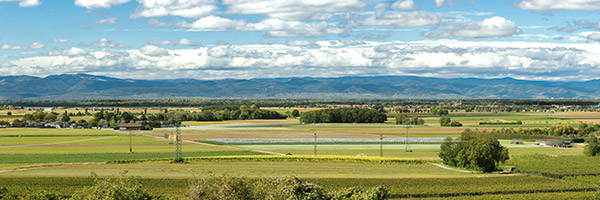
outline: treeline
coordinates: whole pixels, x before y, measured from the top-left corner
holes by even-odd
[[[334,109],[324,109],[306,112],[305,112],[300,115],[300,122],[305,123],[382,123],[386,121],[387,117],[385,113],[380,111],[376,109],[362,108],[338,108]]]
[[[59,106],[74,107],[199,107],[219,105],[250,105],[254,104],[261,107],[296,107],[300,106],[321,107],[325,107],[330,104],[367,105],[382,105],[386,107],[401,106],[411,106],[416,105],[431,108],[441,107],[439,105],[455,107],[459,109],[466,109],[471,108],[475,111],[480,108],[470,106],[481,106],[486,111],[509,111],[540,109],[549,108],[553,105],[571,105],[585,107],[595,106],[600,104],[600,100],[539,100],[517,99],[488,99],[480,100],[476,99],[458,100],[400,100],[394,99],[372,100],[329,100],[307,99],[289,99],[257,100],[235,99],[227,100],[215,99],[211,100],[189,99],[176,99],[174,100],[107,100],[85,101],[71,101],[67,100],[57,101],[0,101],[0,104],[6,107],[13,106],[36,107],[55,107]]]
[[[110,128],[119,128],[118,124],[125,123],[140,123],[143,127],[147,129],[165,126],[171,126],[179,123],[183,121],[212,121],[235,120],[262,119],[284,119],[289,116],[276,111],[261,109],[257,105],[246,106],[248,105],[235,106],[229,105],[227,106],[216,106],[208,107],[200,112],[192,112],[179,109],[175,110],[164,109],[165,112],[150,114],[145,111],[140,113],[126,112],[121,112],[118,108],[114,111],[105,111],[102,109],[98,112],[93,113],[93,118],[88,121],[81,119],[76,121],[71,119],[70,116],[77,116],[83,113],[74,114],[66,112],[59,114],[55,112],[37,112],[25,114],[22,120],[16,118],[12,124],[4,121],[0,121],[0,126],[7,126],[20,127],[25,126],[24,122],[67,122],[73,124],[78,127],[87,128],[95,127]],[[300,113],[296,110],[289,113],[290,118],[296,116]]]
[[[498,139],[532,139],[548,137],[564,137],[568,138],[587,137],[592,137],[594,132],[600,131],[600,124],[590,124],[580,123],[577,129],[569,125],[558,125],[547,128],[520,128],[516,129],[512,128],[504,128],[488,130],[471,129],[467,128],[461,133],[464,135],[471,135],[475,136],[480,135],[486,135]]]
[[[101,126],[108,122],[109,127],[113,127],[115,123],[120,122],[130,123],[135,122],[140,122],[143,126],[148,125],[155,128],[165,125],[173,125],[185,121],[212,121],[235,120],[262,119],[284,119],[288,117],[276,111],[261,109],[255,105],[249,106],[245,105],[239,106],[220,106],[214,107],[197,112],[196,111],[192,112],[178,109],[176,110],[169,110],[165,109],[165,112],[150,114],[137,114],[126,112],[107,112],[101,111],[94,114],[94,118],[90,122],[90,126]]]

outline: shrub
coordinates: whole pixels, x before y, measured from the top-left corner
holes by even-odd
[[[94,179],[94,185],[90,187],[84,189],[77,194],[73,196],[73,199],[82,199],[89,200],[87,199],[102,200],[149,200],[154,198],[143,189],[141,182],[141,177],[127,176],[126,175],[127,172],[122,172],[120,178],[112,179],[114,178],[100,179],[94,174],[90,177]]]
[[[594,137],[587,140],[587,144],[584,148],[584,154],[588,156],[595,156],[600,154],[600,145],[598,139],[595,137]]]
[[[292,200],[296,199],[300,200],[344,200],[348,199],[363,200],[379,200],[387,198],[387,191],[386,187],[382,186],[368,190],[360,188],[351,188],[336,194],[328,193],[320,186],[309,183],[305,183],[297,178],[273,178],[249,179],[241,177],[234,177],[225,175],[217,176],[212,175],[205,177],[200,177],[192,182],[190,186],[189,198],[193,200],[243,200],[260,199],[273,200],[288,199]]]
[[[367,190],[364,189],[360,187],[354,187],[338,193],[332,199],[341,200],[376,200],[387,199],[388,193],[387,195],[388,191],[385,186],[381,186]]]

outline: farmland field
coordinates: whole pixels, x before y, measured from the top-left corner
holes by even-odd
[[[224,174],[249,178],[294,176],[333,191],[355,186],[370,187],[385,185],[391,198],[510,199],[564,199],[568,197],[581,198],[595,197],[599,186],[597,159],[583,156],[583,149],[580,145],[573,148],[540,147],[527,140],[520,144],[511,144],[511,140],[500,140],[501,144],[509,148],[510,159],[507,164],[516,166],[519,173],[506,175],[497,173],[473,173],[438,166],[439,141],[445,137],[458,137],[465,128],[488,130],[504,127],[547,127],[560,124],[571,124],[575,126],[581,121],[593,121],[600,118],[596,113],[559,113],[552,115],[545,113],[450,113],[451,119],[463,122],[464,127],[439,127],[438,116],[424,115],[427,126],[413,127],[409,129],[412,152],[405,152],[406,127],[394,125],[391,117],[385,124],[300,124],[297,119],[273,120],[234,120],[218,122],[185,122],[182,129],[183,147],[183,156],[192,158],[185,164],[174,164],[166,162],[145,162],[125,164],[107,164],[117,160],[163,160],[172,158],[175,146],[163,136],[172,132],[173,128],[159,128],[149,131],[136,131],[126,132],[109,129],[64,129],[0,128],[0,188],[5,187],[13,194],[20,194],[27,189],[35,191],[47,190],[67,197],[93,183],[88,177],[92,172],[102,177],[117,177],[126,170],[128,175],[141,177],[143,184],[152,194],[178,198],[184,198],[190,181],[199,176]],[[196,158],[264,155],[273,154],[311,157],[315,152],[313,141],[317,134],[317,156],[347,156],[359,158],[379,157],[381,147],[385,158],[424,159],[422,164],[385,163],[337,160],[333,161],[288,161],[240,159],[213,160]],[[479,125],[479,122],[498,121],[522,121],[524,125]],[[138,108],[122,108],[121,110],[144,111]],[[129,154],[130,137],[133,151]],[[382,146],[378,143],[380,137],[384,138]],[[554,178],[539,177],[543,174]],[[280,107],[272,110],[285,110]],[[152,109],[147,112],[160,112]]]

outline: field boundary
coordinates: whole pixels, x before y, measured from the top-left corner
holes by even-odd
[[[464,170],[456,169],[448,167],[438,163],[434,163],[432,164],[443,169],[454,171],[466,173],[477,173],[479,172]]]
[[[409,164],[422,164],[437,163],[441,162],[440,160],[426,159],[398,158],[365,157],[351,156],[291,156],[269,155],[259,155],[257,156],[223,156],[201,157],[186,157],[184,158],[186,162],[204,161],[246,161],[269,162],[285,161],[290,162],[354,162],[377,163],[386,163]],[[137,159],[135,160],[119,160],[107,161],[107,164],[123,164],[136,163],[159,162],[169,162],[173,159]]]
[[[582,189],[544,189],[528,191],[511,191],[489,192],[484,192],[464,193],[460,193],[438,194],[416,194],[412,195],[392,194],[388,195],[390,199],[394,199],[403,198],[401,199],[410,198],[426,198],[441,197],[443,198],[448,197],[452,197],[467,196],[472,197],[490,195],[505,195],[524,194],[547,193],[553,193],[576,192],[598,192],[598,189],[584,188]]]

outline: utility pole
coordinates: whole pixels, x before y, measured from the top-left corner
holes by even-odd
[[[405,148],[405,152],[412,152],[412,149],[410,148],[409,135],[409,131],[410,125],[406,125],[405,127],[406,129],[406,133]]]
[[[381,133],[380,136],[380,157],[383,157],[383,137]]]
[[[178,122],[176,122],[175,129],[175,137],[176,142],[175,146],[175,155],[174,162],[176,163],[180,163],[184,162],[184,160],[182,156],[182,140],[181,136],[180,123]]]
[[[129,136],[130,141],[129,139],[130,145],[129,153],[133,153],[132,150],[132,134],[130,130],[129,133],[130,138]]]
[[[317,134],[315,131],[314,136],[314,154],[316,157],[317,153]]]

